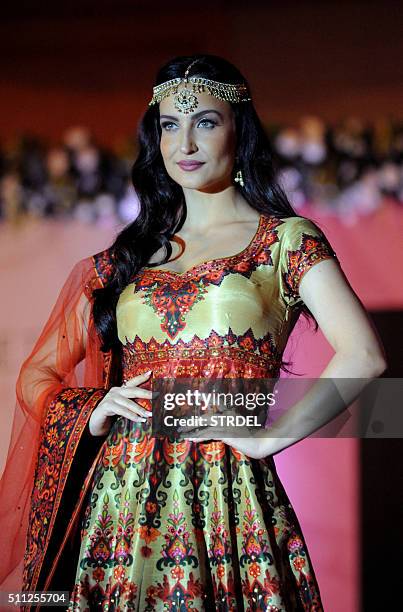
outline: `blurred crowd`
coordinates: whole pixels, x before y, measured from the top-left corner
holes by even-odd
[[[370,124],[356,117],[350,117],[336,125],[330,126],[317,117],[308,116],[301,118],[298,126],[269,130],[275,151],[279,159],[280,179],[295,209],[302,212],[307,204],[320,208],[323,213],[338,215],[345,224],[353,224],[363,215],[371,214],[387,202],[399,205],[403,204],[403,121],[394,121],[384,118]]]
[[[294,126],[271,125],[266,128],[274,149],[278,178],[296,210],[302,214],[306,205],[320,207],[324,213],[338,215],[346,224],[353,224],[363,215],[371,214],[389,200],[398,205],[403,203],[403,123],[385,119],[369,124],[355,117],[348,118],[336,125],[330,126],[316,116],[305,116]],[[88,223],[112,225],[130,222],[138,212],[138,200],[130,181],[131,166],[136,156],[136,138],[129,138],[113,149],[106,149],[98,145],[90,131],[84,127],[75,127],[67,130],[57,146],[51,146],[38,138],[26,136],[4,146],[0,151],[0,221],[18,223],[30,218],[73,218]]]

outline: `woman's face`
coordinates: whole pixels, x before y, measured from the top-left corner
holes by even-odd
[[[191,113],[185,114],[177,110],[174,105],[174,95],[169,96],[160,102],[160,115],[161,135],[160,148],[166,170],[170,177],[184,188],[210,192],[220,191],[232,184],[232,174],[235,158],[236,136],[234,115],[230,104],[204,92],[195,94],[198,100],[198,107]]]

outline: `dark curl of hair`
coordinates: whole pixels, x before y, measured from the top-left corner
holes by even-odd
[[[117,333],[116,306],[120,294],[144,266],[157,266],[167,262],[172,255],[171,238],[182,226],[186,218],[186,205],[182,188],[167,174],[160,150],[161,127],[159,121],[159,104],[147,108],[138,128],[139,152],[132,170],[132,181],[140,202],[140,211],[136,219],[119,233],[109,250],[116,268],[104,288],[94,289],[93,315],[96,328],[102,342],[102,350],[120,349]],[[276,181],[272,148],[252,102],[247,101],[239,103],[230,103],[234,113],[236,129],[236,168],[241,167],[245,186],[236,185],[252,208],[259,212],[283,218],[297,216],[282,188]],[[200,54],[174,58],[162,67],[157,74],[155,85],[183,76],[190,63],[197,59],[188,76],[197,76],[228,83],[249,83],[236,67],[223,58],[213,55]],[[165,252],[163,259],[153,264],[147,262],[161,246]],[[307,307],[302,303],[301,311],[314,321],[317,329],[317,323]]]

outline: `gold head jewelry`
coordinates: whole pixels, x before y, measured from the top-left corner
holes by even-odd
[[[174,101],[175,108],[181,112],[187,114],[195,110],[198,105],[198,99],[196,93],[206,92],[220,100],[237,103],[251,100],[247,85],[244,83],[236,84],[224,83],[200,77],[188,77],[189,71],[193,64],[199,60],[195,59],[188,67],[183,78],[179,77],[165,82],[157,86],[153,87],[153,96],[148,106],[151,106],[160,102],[171,94],[175,94]],[[179,92],[179,87],[183,82],[184,88]]]

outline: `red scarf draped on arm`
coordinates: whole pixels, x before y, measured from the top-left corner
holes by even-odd
[[[64,532],[53,538],[56,523],[60,532],[66,529],[66,517],[62,518],[66,481],[69,485],[69,498],[76,496],[71,503],[76,504],[82,482],[77,483],[77,490],[73,490],[68,482],[71,467],[80,444],[91,449],[92,456],[86,459],[93,461],[98,447],[93,444],[88,433],[88,422],[92,411],[108,391],[112,354],[102,352],[91,314],[92,290],[103,285],[112,268],[110,254],[106,251],[79,261],[71,271],[59,295],[55,305],[31,353],[21,367],[16,386],[17,400],[14,413],[11,437],[6,463],[0,485],[0,591],[41,590],[49,581],[48,575]]]

